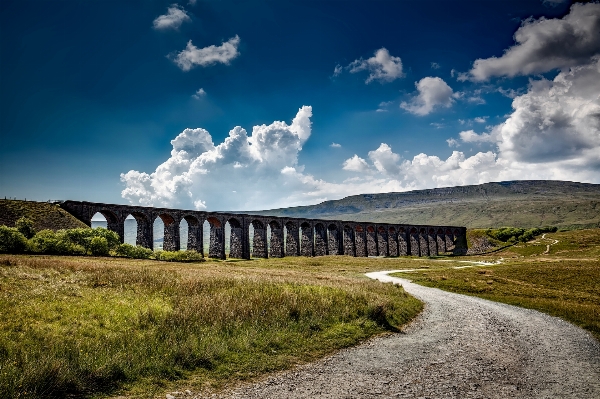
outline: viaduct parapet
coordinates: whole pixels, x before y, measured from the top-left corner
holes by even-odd
[[[186,220],[188,227],[187,248],[204,254],[204,234],[210,234],[208,257],[225,259],[225,225],[229,222],[230,230],[229,257],[242,259],[292,256],[348,255],[356,257],[379,256],[434,256],[445,253],[465,254],[467,249],[466,227],[378,223],[330,220],[292,218],[220,212],[210,212],[73,201],[69,200],[60,204],[64,209],[90,227],[92,217],[98,212],[107,219],[107,228],[117,233],[123,243],[125,219],[131,214],[137,221],[136,245],[153,249],[153,222],[159,217],[164,225],[163,250],[176,251],[180,249],[180,222]],[[210,224],[209,232],[202,231],[205,220]],[[250,226],[253,226],[252,248],[250,244]],[[267,225],[271,235],[267,238]]]

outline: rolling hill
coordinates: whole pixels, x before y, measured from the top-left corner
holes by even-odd
[[[507,181],[474,185],[411,191],[407,192],[353,195],[339,200],[326,201],[316,205],[268,210],[251,213],[279,216],[401,223],[453,225],[461,225],[470,228],[483,228],[508,226],[527,227],[554,226],[565,229],[600,227],[600,184],[593,184],[559,181]]]

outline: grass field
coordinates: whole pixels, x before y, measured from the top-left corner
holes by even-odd
[[[397,329],[421,311],[421,303],[405,294],[401,288],[368,280],[364,272],[418,268],[423,270],[402,275],[422,284],[535,309],[561,317],[585,328],[600,339],[600,229],[551,233],[530,243],[521,243],[486,256],[423,258],[370,258],[332,257],[209,261],[196,264],[184,264],[113,258],[0,255],[0,397],[100,397],[122,394],[132,397],[164,397],[165,392],[175,389],[212,390],[316,359],[340,348],[353,345],[369,337]],[[496,265],[476,266],[473,261],[502,262]]]
[[[417,283],[450,291],[484,298],[541,311],[565,319],[590,331],[596,338],[600,339],[600,229],[590,229],[546,234],[545,238],[539,238],[528,243],[522,243],[487,256],[478,256],[420,262],[427,269],[408,273],[398,273],[394,275],[410,279]],[[499,264],[479,266],[460,262],[465,261],[501,262]]]
[[[122,394],[138,397],[164,397],[166,391],[184,386],[195,390],[212,389],[312,360],[375,335],[396,330],[420,312],[422,304],[398,287],[367,280],[362,272],[379,269],[389,260],[340,257],[239,261],[210,261],[197,264],[182,264],[109,258],[5,255],[0,258],[0,397],[22,398],[59,397],[93,397]]]

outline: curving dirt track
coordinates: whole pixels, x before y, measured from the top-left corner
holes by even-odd
[[[388,272],[368,273],[371,278],[402,284],[407,292],[426,302],[425,311],[402,333],[379,337],[357,347],[344,350],[328,358],[276,375],[256,384],[246,385],[218,396],[225,398],[445,398],[600,398],[600,344],[588,333],[562,320],[534,311],[412,284],[408,281],[387,276]]]

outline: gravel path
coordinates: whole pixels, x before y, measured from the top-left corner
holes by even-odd
[[[359,346],[345,350],[325,359],[268,378],[259,383],[246,385],[219,396],[225,398],[437,398],[600,398],[600,344],[586,332],[564,321],[538,312],[416,285],[408,281],[387,276],[387,272],[369,273],[369,277],[402,284],[406,291],[424,301],[426,305],[424,312],[402,333],[379,337]]]

